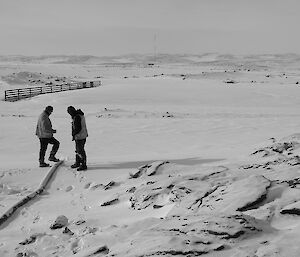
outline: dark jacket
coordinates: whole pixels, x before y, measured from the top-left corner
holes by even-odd
[[[77,112],[72,116],[72,136],[73,140],[79,140],[84,139],[88,137],[88,133],[85,119],[84,114],[81,109],[79,109],[75,111]]]

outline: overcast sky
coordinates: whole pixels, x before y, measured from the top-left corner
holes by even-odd
[[[241,54],[264,53],[300,53],[300,35],[299,31],[300,17],[300,0],[0,0],[0,54],[17,54],[30,55],[53,54],[71,54],[114,55],[133,53],[193,53],[198,54],[210,52]]]

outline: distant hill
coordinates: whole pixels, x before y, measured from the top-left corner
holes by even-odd
[[[256,61],[277,63],[288,62],[300,62],[300,55],[294,54],[277,54],[273,55],[269,54],[261,55],[248,55],[244,56],[238,55],[228,55],[213,53],[207,53],[205,54],[161,54],[153,55],[131,54],[119,56],[106,56],[78,55],[54,55],[32,56],[11,55],[5,56],[4,55],[0,56],[0,62],[38,63],[53,64],[91,64],[89,65],[96,64],[149,64],[153,63],[157,64],[194,63],[215,63],[227,61],[236,63],[237,62],[242,61],[244,64],[248,62],[258,62]]]
[[[182,65],[200,65],[229,66],[237,68],[243,67],[263,69],[267,67],[271,68],[282,67],[292,67],[298,69],[300,62],[300,55],[294,54],[274,54],[252,55],[238,55],[210,53],[204,54],[159,54],[155,55],[151,54],[132,54],[117,56],[103,56],[81,55],[54,55],[32,56],[22,56],[18,55],[0,56],[0,63],[23,64],[63,64],[86,65],[108,65],[119,66],[124,65],[128,66],[143,65],[161,65],[165,64]]]

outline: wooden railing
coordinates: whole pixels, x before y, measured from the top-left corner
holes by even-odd
[[[44,94],[60,92],[64,91],[81,89],[88,88],[92,88],[101,85],[101,81],[90,81],[86,82],[83,82],[67,83],[59,85],[50,85],[38,87],[22,88],[15,89],[5,90],[5,101],[17,101],[23,99],[28,98],[42,94]]]

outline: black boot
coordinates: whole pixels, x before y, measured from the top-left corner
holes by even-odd
[[[50,165],[51,164],[45,163],[43,155],[41,158],[40,156],[39,163],[39,167],[49,167]]]
[[[55,155],[50,155],[48,159],[50,161],[57,162],[61,161],[54,156]]]
[[[87,170],[87,164],[86,166],[87,161],[86,156],[84,151],[82,152],[85,154],[81,155],[83,157],[79,159],[82,159],[80,160],[81,164],[78,168],[77,171]]]
[[[77,171],[87,170],[87,168],[86,163],[82,163],[78,168]]]
[[[70,168],[76,168],[80,167],[80,158],[76,153],[76,160],[74,164],[70,166],[72,167]]]
[[[49,163],[41,162],[39,166],[40,167],[49,167],[51,165],[47,164]]]

